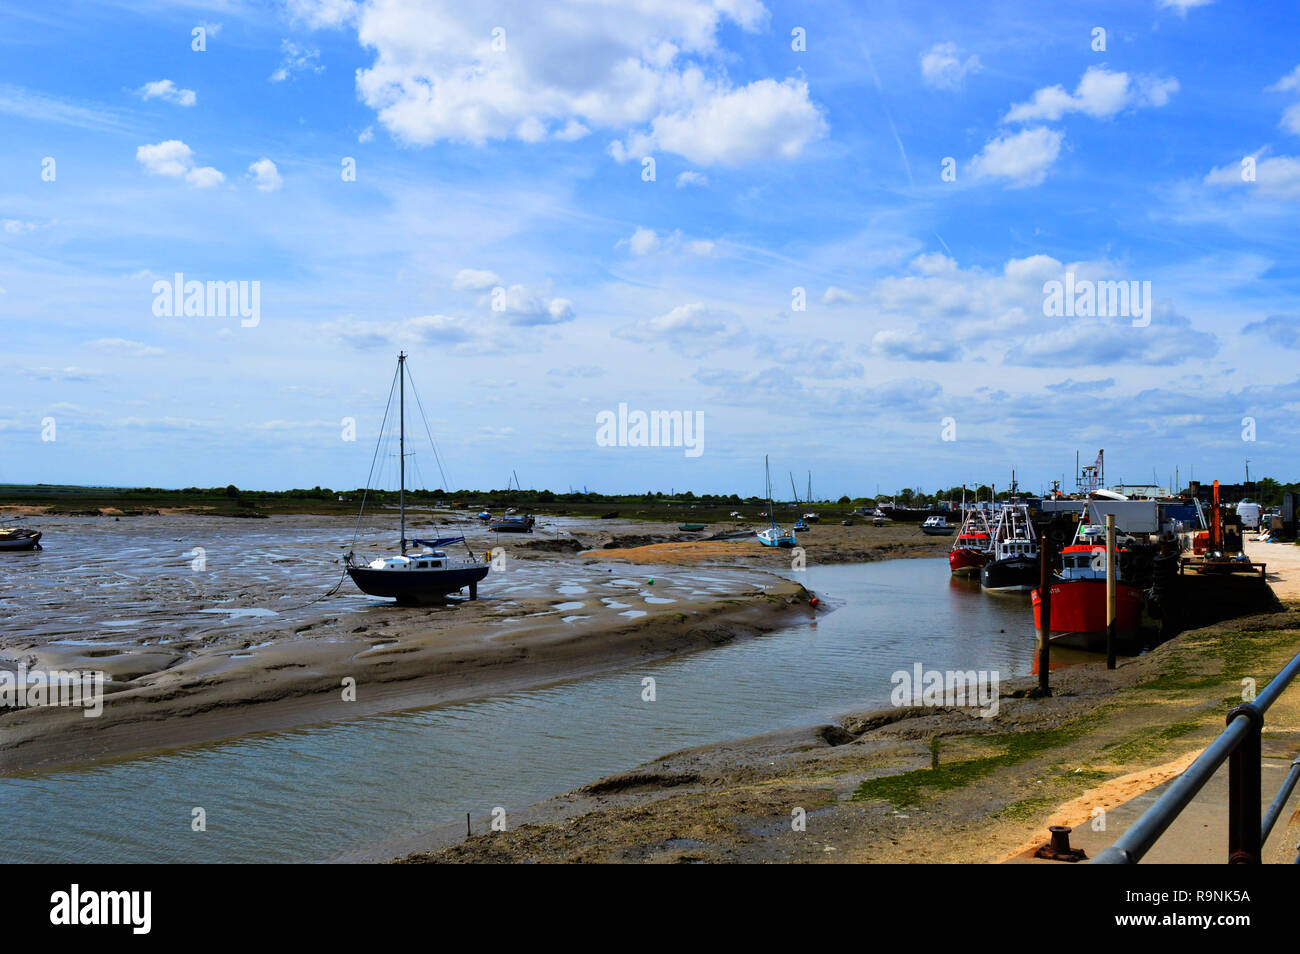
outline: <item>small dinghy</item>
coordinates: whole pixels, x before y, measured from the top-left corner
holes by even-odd
[[[41,549],[39,542],[42,536],[41,531],[22,528],[6,528],[0,530],[0,550],[11,550],[15,551]]]

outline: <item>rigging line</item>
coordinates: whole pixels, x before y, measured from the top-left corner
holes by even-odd
[[[417,402],[426,431],[427,436],[431,444],[442,482],[444,491],[449,494],[453,492],[443,468],[436,444],[433,440],[425,412],[412,376],[411,388]]]
[[[367,480],[366,488],[363,492],[363,497],[356,522],[350,549],[354,549],[359,532],[359,528],[370,486],[370,482],[373,475],[375,466],[392,402],[392,397],[397,385],[398,371],[395,371],[382,422]]]

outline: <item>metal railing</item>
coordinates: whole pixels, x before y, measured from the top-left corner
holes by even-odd
[[[1227,727],[1118,840],[1098,854],[1092,863],[1113,864],[1137,864],[1224,763],[1229,760],[1228,863],[1260,863],[1263,846],[1300,778],[1300,756],[1293,763],[1280,789],[1261,819],[1261,738],[1265,713],[1300,673],[1300,653],[1273,678],[1255,700],[1238,705],[1227,716]]]

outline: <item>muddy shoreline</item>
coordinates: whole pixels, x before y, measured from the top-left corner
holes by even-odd
[[[968,709],[910,707],[851,713],[836,722],[791,729],[679,751],[540,802],[516,814],[509,831],[488,831],[482,822],[471,837],[451,826],[334,859],[345,862],[395,860],[405,863],[812,862],[985,863],[1028,860],[1050,824],[1084,825],[1100,806],[1108,810],[1174,776],[1222,729],[1224,713],[1239,700],[1242,674],[1275,672],[1300,646],[1300,603],[1283,610],[1189,631],[1142,656],[1122,660],[1113,672],[1101,661],[1054,672],[1052,699],[1027,698],[1036,678],[1005,683],[998,716],[984,720]],[[1289,761],[1300,748],[1300,705],[1293,699],[1273,713],[1265,744]],[[791,824],[797,811],[806,819],[802,832]],[[1300,830],[1300,817],[1293,817],[1286,837]]]
[[[778,630],[810,617],[809,594],[786,578],[792,555],[747,541],[699,542],[698,536],[625,521],[545,521],[535,535],[495,538],[461,517],[477,553],[500,547],[508,568],[477,600],[409,610],[352,596],[343,603],[309,603],[338,573],[308,541],[344,533],[336,517],[275,517],[255,522],[181,514],[44,518],[47,547],[31,561],[0,566],[11,582],[50,586],[30,600],[42,608],[0,640],[0,664],[11,669],[94,669],[107,674],[103,715],[87,719],[81,709],[45,707],[0,711],[0,774],[13,774],[318,723],[477,698],[606,671]],[[804,546],[807,561],[837,562],[935,555],[944,542],[916,536],[913,528],[834,527],[817,528]],[[70,581],[47,579],[63,548],[98,532],[140,545],[133,549],[163,555],[146,571],[109,560]],[[382,515],[365,529],[372,539],[390,532],[391,515]],[[190,572],[195,545],[206,554],[208,573]],[[263,550],[239,554],[259,533],[268,538]],[[355,694],[346,699],[344,680],[355,680]],[[297,569],[307,553],[320,562]]]

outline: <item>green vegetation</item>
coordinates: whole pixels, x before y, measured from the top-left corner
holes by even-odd
[[[1104,707],[1057,729],[1002,733],[988,737],[991,743],[1003,749],[998,754],[945,763],[936,768],[920,769],[899,774],[865,780],[853,795],[854,800],[884,800],[898,808],[918,805],[930,794],[962,787],[987,776],[999,768],[1016,765],[1042,753],[1071,742],[1080,737],[1109,710]]]

